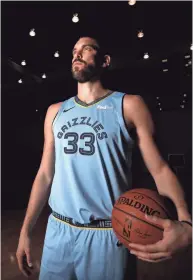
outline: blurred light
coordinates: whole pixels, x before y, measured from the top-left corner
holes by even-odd
[[[54,55],[55,57],[59,57],[59,52],[57,50]]]
[[[38,112],[38,109],[36,109],[36,112]]]
[[[161,105],[161,103],[158,103],[158,105]]]
[[[25,66],[26,65],[26,61],[24,59],[21,63],[21,65]]]
[[[144,54],[144,59],[148,59],[149,58],[149,54],[147,53]]]
[[[156,99],[159,99],[159,97],[156,97]]]
[[[77,23],[79,20],[78,14],[74,14],[72,18],[72,21],[75,23]]]
[[[42,77],[43,78],[45,79],[46,78],[46,74],[43,74]]]
[[[38,271],[39,269],[40,271],[40,264],[37,260],[35,263],[35,265]]]
[[[162,108],[160,108],[160,111],[162,111]]]
[[[187,101],[183,100],[183,104],[184,103]]]
[[[128,4],[132,6],[136,4],[136,0],[132,0],[128,1]]]
[[[181,108],[184,108],[184,105],[181,105]]]
[[[164,63],[168,61],[167,59],[163,59],[162,62]]]
[[[163,69],[163,72],[168,72],[168,69]]]
[[[144,34],[142,30],[140,31],[139,31],[137,36],[139,37],[137,38],[141,38],[144,37]]]
[[[31,35],[29,36],[33,36],[32,37],[36,35],[35,30],[36,29],[31,29],[29,34]]]
[[[192,63],[191,59],[190,61],[189,59],[188,64],[191,65]]]
[[[193,50],[193,44],[191,44],[190,50]]]
[[[13,253],[10,253],[9,255],[11,263],[15,263],[16,259]]]
[[[184,94],[184,97],[188,96],[186,95],[188,94]]]
[[[19,82],[17,83],[22,83],[22,79],[21,79],[17,81]]]
[[[189,56],[191,55],[186,55],[185,57],[186,59],[191,57]]]
[[[190,64],[185,64],[185,67],[188,67],[189,65]]]

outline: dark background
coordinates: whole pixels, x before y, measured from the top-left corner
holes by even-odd
[[[128,5],[128,1],[120,2],[36,2],[2,2],[2,125],[2,209],[24,209],[27,205],[33,181],[40,163],[43,146],[43,126],[45,114],[49,105],[66,99],[77,94],[76,82],[72,79],[70,70],[71,62],[71,51],[79,36],[94,34],[99,35],[112,53],[112,68],[104,78],[104,83],[108,88],[142,96],[147,104],[153,117],[156,129],[156,142],[163,157],[168,161],[168,154],[183,154],[185,159],[185,165],[176,158],[169,162],[171,167],[177,174],[186,193],[188,204],[191,211],[192,185],[192,89],[192,52],[190,48],[192,41],[192,2],[182,1],[138,2],[133,6]],[[133,187],[140,187],[155,188],[154,182],[144,165],[137,147],[135,147],[133,161]],[[78,13],[80,21],[76,24],[71,21],[73,13]],[[36,37],[29,37],[29,30],[35,27]],[[141,28],[146,36],[140,39],[136,35]],[[147,51],[151,57],[147,60],[143,60],[143,55]],[[54,58],[53,53],[58,50],[60,54],[60,58]],[[24,58],[28,66],[21,66],[21,62]],[[41,76],[45,72],[48,78],[42,80]],[[19,78],[23,78],[23,84],[18,83]],[[162,111],[159,110],[158,100],[161,104]],[[181,165],[179,169],[175,169],[175,165]],[[161,61],[168,58],[167,64]],[[169,72],[162,72],[167,67]],[[185,103],[185,108],[179,107]],[[190,58],[184,58],[187,54]]]

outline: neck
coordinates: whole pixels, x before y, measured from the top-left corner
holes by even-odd
[[[107,94],[109,90],[104,88],[100,80],[96,80],[98,81],[91,81],[84,83],[78,83],[78,98],[82,101],[86,103],[90,103],[103,96]]]

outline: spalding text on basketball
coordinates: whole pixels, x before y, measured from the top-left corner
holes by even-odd
[[[132,199],[131,199],[124,197],[120,197],[118,200],[117,204],[120,205],[120,204],[127,205],[128,205],[137,209],[140,211],[149,215],[155,215],[159,216],[160,214],[160,212],[146,205]]]

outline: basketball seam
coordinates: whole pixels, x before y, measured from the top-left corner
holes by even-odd
[[[124,213],[131,216],[132,217],[137,219],[141,221],[154,227],[162,231],[165,231],[163,229],[155,225],[141,219],[131,214],[124,211],[125,210],[120,209],[115,206],[114,207],[115,209]]]
[[[113,220],[114,218],[117,222],[118,223],[123,227],[125,226],[114,216],[113,215]]]
[[[146,196],[147,197],[156,203],[160,206],[167,216],[167,218],[170,218],[170,215],[169,214],[161,204],[149,196],[145,194],[139,192],[135,192],[134,190],[134,192],[132,191],[131,193],[135,193]]]

